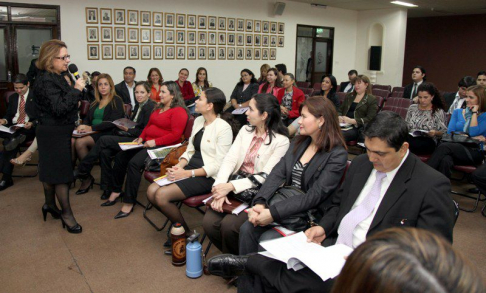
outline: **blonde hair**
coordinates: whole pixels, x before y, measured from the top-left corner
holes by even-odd
[[[370,79],[365,75],[358,75],[355,80],[355,84],[360,81],[364,83],[368,84],[368,85],[365,92],[366,94],[371,95],[372,93],[372,87]],[[355,88],[353,91],[354,95],[356,95],[357,94]]]
[[[95,101],[91,104],[91,108],[92,107],[100,103],[101,99],[101,98],[98,87],[98,83],[99,83],[101,79],[107,79],[108,82],[110,86],[109,99],[109,103],[113,103],[112,104],[116,109],[116,103],[114,103],[114,98],[116,95],[115,86],[113,81],[110,75],[105,73],[103,73],[99,75],[95,85],[94,84],[95,94]]]
[[[53,61],[57,56],[62,48],[67,48],[67,46],[64,42],[57,39],[53,39],[43,43],[40,50],[38,59],[36,62],[36,67],[40,70],[45,70],[52,73],[54,68]]]
[[[267,71],[271,68],[269,64],[263,64],[260,68],[260,76],[258,80],[259,81],[266,81],[264,80],[263,79],[263,78],[262,74],[261,74],[264,69],[265,72],[269,72]]]
[[[479,112],[485,112],[486,110],[486,92],[482,86],[478,85],[476,85],[468,87],[466,91],[470,91],[474,93],[477,98],[478,98]]]

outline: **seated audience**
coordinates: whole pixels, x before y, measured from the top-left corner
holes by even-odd
[[[458,91],[455,93],[444,93],[444,100],[448,108],[447,113],[451,114],[457,109],[462,109],[466,108],[466,91],[470,86],[476,85],[476,81],[473,77],[469,76],[464,76],[458,83]]]
[[[341,82],[339,92],[343,92],[348,93],[352,92],[354,89],[355,80],[358,75],[358,72],[355,70],[353,69],[348,72],[348,80],[350,81],[345,82]]]
[[[267,74],[269,69],[271,68],[269,64],[263,64],[260,68],[260,76],[257,80],[257,81],[259,85],[264,84],[267,80]]]
[[[448,179],[422,162],[408,150],[408,128],[405,121],[396,113],[383,111],[365,126],[364,134],[367,153],[355,158],[346,174],[345,180],[339,189],[332,197],[332,202],[325,207],[325,213],[319,224],[308,229],[305,233],[309,241],[328,247],[337,244],[346,245],[354,249],[374,234],[391,227],[417,227],[439,234],[451,243],[454,223],[454,206],[450,193],[450,183]],[[297,271],[288,270],[285,263],[258,254],[247,256],[238,256],[226,255],[214,257],[208,261],[209,273],[226,277],[247,273],[251,275],[243,277],[250,279],[248,286],[238,284],[238,292],[329,292],[332,286],[333,279],[323,282],[321,278],[308,268]]]
[[[355,78],[354,91],[348,94],[338,110],[339,122],[342,123],[350,124],[352,128],[348,130],[343,131],[343,135],[346,141],[351,141],[362,140],[360,133],[361,129],[371,120],[376,116],[378,108],[377,100],[376,97],[371,94],[371,84],[369,78],[364,75],[360,75]]]
[[[477,85],[481,85],[482,87],[486,89],[486,71],[482,71],[478,72],[476,81]]]
[[[285,75],[286,73],[287,75],[287,68],[285,64],[279,64],[275,65],[276,70],[277,68],[278,74],[278,79],[282,82]]]
[[[257,174],[262,172],[268,175],[285,154],[289,146],[289,141],[286,130],[281,120],[279,105],[275,97],[269,94],[257,94],[250,101],[249,110],[245,113],[250,124],[242,128],[221,165],[212,189],[213,201],[207,210],[203,220],[204,231],[215,246],[224,253],[238,254],[238,242],[240,227],[248,218],[247,213],[242,212],[237,215],[224,213],[222,207],[228,200],[232,193],[240,193],[250,188],[257,187],[250,179],[246,178],[230,180],[231,176],[241,174]],[[260,183],[264,183],[266,176],[254,175]]]
[[[134,67],[126,66],[123,71],[124,80],[115,86],[116,95],[122,98],[124,104],[131,104],[133,110],[136,105],[136,101],[134,93],[135,89],[135,83],[136,71]],[[95,81],[91,82],[96,85]]]
[[[151,115],[147,124],[143,131],[135,141],[144,145],[144,149],[135,149],[119,152],[115,155],[114,162],[112,169],[112,181],[108,187],[111,192],[109,199],[104,205],[107,206],[113,205],[120,195],[124,203],[120,211],[115,217],[115,219],[123,218],[130,215],[135,205],[139,187],[141,180],[141,171],[145,165],[145,161],[148,156],[147,149],[173,145],[181,142],[182,135],[186,126],[189,116],[189,114],[181,94],[180,88],[176,82],[170,81],[162,83],[161,92],[161,98],[160,103]],[[122,195],[122,187],[125,176],[126,175],[125,191]]]
[[[195,98],[197,100],[204,90],[208,89],[212,87],[213,87],[212,83],[208,81],[208,76],[206,68],[202,67],[201,67],[197,69],[196,76],[196,80],[192,85],[193,90]]]
[[[184,68],[182,68],[179,72],[178,76],[178,80],[176,82],[179,87],[183,99],[190,112],[194,112],[194,107],[195,97],[193,89],[191,84],[187,79],[189,75],[189,73],[188,69]]]
[[[161,102],[160,101],[160,92],[161,86],[164,80],[162,75],[159,69],[157,68],[151,68],[149,71],[147,78],[147,81],[151,89],[150,99],[157,103]]]
[[[282,84],[281,82],[278,78],[278,72],[276,68],[269,68],[266,73],[266,81],[262,82],[259,87],[258,92],[259,93],[269,93],[276,97],[277,97],[278,93],[278,91],[282,88]]]
[[[256,79],[252,71],[248,69],[243,69],[240,73],[241,79],[236,85],[230,97],[231,107],[226,110],[226,112],[231,112],[236,109],[245,108],[249,106],[249,102],[252,97],[258,92],[258,84]],[[241,127],[247,124],[247,119],[245,114],[235,114],[235,119],[239,122]]]
[[[337,110],[339,109],[340,103],[338,98],[336,94],[337,87],[337,83],[336,79],[333,75],[329,74],[330,75],[324,75],[321,80],[321,90],[320,95],[323,97],[328,99],[333,103]]]
[[[417,97],[418,92],[418,88],[426,79],[426,70],[421,66],[417,66],[413,68],[412,73],[412,79],[413,83],[409,84],[406,86],[404,88],[403,98],[410,99],[414,100],[414,103],[417,103],[417,99],[414,98]]]
[[[421,133],[417,136],[411,134],[408,139],[410,151],[415,154],[431,154],[435,149],[440,138],[447,129],[446,122],[446,116],[440,94],[434,84],[425,82],[418,87],[417,93],[418,104],[412,104],[407,111],[406,120],[410,133],[411,133],[417,130],[422,131],[426,131],[426,133]]]
[[[466,91],[466,109],[458,108],[453,113],[448,128],[447,133],[460,132],[465,133],[474,138],[477,138],[478,144],[465,144],[454,142],[442,142],[436,149],[427,163],[433,168],[450,178],[453,165],[480,165],[484,159],[483,146],[484,138],[486,135],[486,115],[483,114],[486,110],[486,93],[482,86],[477,85],[469,87]]]
[[[286,127],[287,126],[292,123],[295,119],[299,117],[299,108],[301,104],[305,101],[305,96],[302,90],[301,90],[295,86],[295,78],[293,74],[287,72],[283,79],[283,88],[280,89],[277,94],[277,98],[280,104],[282,119]]]
[[[172,181],[183,179],[172,184],[161,187],[156,183],[152,183],[147,190],[147,199],[173,223],[181,223],[188,235],[192,234],[176,203],[193,196],[210,193],[217,174],[224,159],[233,142],[233,132],[231,124],[235,122],[230,114],[226,113],[226,119],[219,118],[226,103],[226,98],[223,92],[217,88],[211,88],[203,91],[196,102],[195,111],[201,115],[195,120],[192,132],[186,152],[182,154],[177,164],[171,168],[167,168],[168,179]],[[235,132],[240,128],[235,126]]]
[[[82,180],[82,184],[76,194],[82,194],[87,193],[94,182],[94,178],[89,173],[98,159],[100,161],[101,173],[101,178],[100,187],[103,192],[101,199],[106,200],[111,194],[110,186],[113,180],[112,159],[117,153],[122,151],[118,144],[122,142],[132,142],[135,138],[139,137],[147,124],[156,104],[153,100],[150,99],[151,89],[147,82],[138,82],[135,86],[135,96],[137,103],[134,110],[131,115],[130,120],[136,123],[135,127],[128,128],[125,126],[117,126],[112,133],[115,135],[107,135],[103,136],[97,141],[95,145],[83,159],[79,162],[77,171],[75,171],[75,177]]]

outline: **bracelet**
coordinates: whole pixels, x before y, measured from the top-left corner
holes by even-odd
[[[478,114],[477,110],[476,112],[472,112],[472,114]]]
[[[195,173],[193,169],[192,171],[191,169],[192,177],[195,177]]]

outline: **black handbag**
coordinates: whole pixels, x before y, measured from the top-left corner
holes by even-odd
[[[298,232],[300,231],[304,231],[308,228],[314,225],[316,218],[317,209],[312,209],[305,212],[301,212],[290,216],[284,219],[280,220],[278,224],[290,230]],[[271,197],[267,202],[267,205],[270,206],[274,205],[279,202],[287,200],[292,197],[297,196],[303,196],[305,193],[297,187],[291,186],[283,186],[278,189]]]
[[[245,178],[249,179],[252,183],[256,185],[256,187],[250,188],[243,191],[239,193],[232,193],[232,196],[239,201],[245,203],[250,204],[255,196],[259,191],[262,185],[254,176],[258,175],[265,179],[267,178],[267,174],[264,172],[260,172],[255,174],[251,174],[243,172],[239,172],[238,174],[233,175],[230,177],[230,181],[233,180],[243,179]]]
[[[161,163],[163,160],[163,158],[157,159],[151,159],[150,155],[149,157],[148,155],[144,162],[145,166],[145,171],[150,172],[156,172],[160,173],[161,169]]]
[[[441,137],[441,142],[444,142],[459,143],[467,147],[479,149],[480,148],[479,141],[472,139],[469,134],[465,132],[451,132],[451,134],[447,134],[447,133],[443,134],[442,139]]]

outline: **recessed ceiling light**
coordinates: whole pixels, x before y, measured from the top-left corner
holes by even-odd
[[[414,4],[401,1],[391,1],[390,3],[398,5],[400,5],[408,7],[417,7],[419,6]]]

